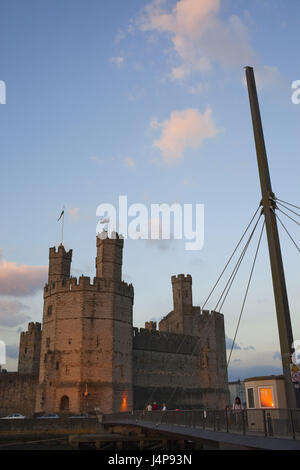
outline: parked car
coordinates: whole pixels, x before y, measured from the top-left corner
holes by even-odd
[[[59,417],[59,415],[54,413],[47,413],[49,414],[45,414],[37,418],[38,419],[58,419]]]
[[[90,416],[86,413],[78,413],[80,414],[76,414],[68,417],[71,419],[72,418],[87,418]]]
[[[0,418],[2,419],[23,419],[27,418],[23,415],[19,413],[14,413],[5,417]]]

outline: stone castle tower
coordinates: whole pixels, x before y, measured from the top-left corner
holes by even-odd
[[[121,281],[123,241],[116,233],[116,238],[97,238],[96,277],[92,280],[88,277],[82,276],[78,279],[70,277],[72,251],[67,251],[61,244],[58,249],[50,248],[49,257],[49,278],[44,290],[44,305],[42,339],[40,359],[40,371],[36,402],[36,412],[68,411],[73,413],[86,412],[98,407],[104,412],[118,411],[132,409],[132,324],[133,286]]]
[[[173,396],[171,406],[187,408],[207,407],[212,408],[224,408],[228,403],[228,386],[224,318],[221,313],[207,310],[201,311],[200,306],[193,306],[192,293],[192,276],[180,274],[171,278],[173,293],[173,310],[160,321],[158,331],[155,322],[146,322],[146,329],[135,330],[133,347],[134,359],[134,376],[135,406],[140,408],[149,395],[149,390],[153,390],[151,399],[167,403]]]
[[[123,239],[116,235],[110,239],[103,233],[97,237],[96,276],[92,279],[83,275],[78,279],[71,276],[72,250],[66,251],[63,245],[49,250],[49,270],[48,281],[44,288],[43,324],[29,323],[27,332],[20,335],[19,372],[5,380],[4,373],[0,379],[0,401],[5,404],[8,413],[17,409],[29,416],[35,413],[94,413],[96,407],[105,413],[143,409],[149,401],[165,402],[170,409],[224,408],[228,403],[228,388],[224,318],[221,313],[204,311],[192,303],[192,276],[181,274],[171,277],[173,293],[173,309],[159,322],[158,329],[155,321],[146,322],[145,328],[134,328],[132,322],[134,287],[122,281],[122,271]]]
[[[41,337],[41,323],[35,322],[37,323],[32,322],[28,324],[28,331],[21,333],[20,338],[19,352],[18,371],[19,374],[37,376],[39,373],[40,359]]]

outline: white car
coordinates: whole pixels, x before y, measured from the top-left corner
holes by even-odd
[[[14,413],[5,417],[0,418],[2,419],[25,419],[26,417],[19,413]]]

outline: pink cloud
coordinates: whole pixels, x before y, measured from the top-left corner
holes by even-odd
[[[183,158],[185,149],[189,147],[193,148],[197,148],[200,146],[204,139],[213,138],[217,135],[217,130],[212,117],[211,107],[207,107],[204,113],[202,114],[196,109],[192,108],[180,111],[173,111],[170,116],[170,119],[163,122],[160,126],[162,130],[160,139],[154,141],[154,146],[160,149],[164,160],[166,163]]]
[[[225,19],[220,15],[221,7],[221,0],[177,0],[173,6],[162,0],[153,0],[144,9],[137,22],[141,31],[150,31],[167,35],[172,45],[172,53],[177,55],[178,63],[171,68],[171,79],[182,81],[195,72],[205,73],[211,70],[215,65],[227,68],[234,68],[241,70],[246,65],[251,65],[259,69],[263,81],[273,83],[273,79],[277,80],[279,72],[272,67],[261,66],[251,43],[248,30],[238,15],[232,15]]]
[[[40,266],[18,265],[17,263],[8,261],[2,258],[2,250],[0,250],[0,294],[4,295],[23,296],[31,294],[42,288],[47,278],[47,266]]]

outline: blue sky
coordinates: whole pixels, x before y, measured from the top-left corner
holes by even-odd
[[[59,243],[60,227],[57,222],[62,206],[66,206],[65,245],[73,250],[72,274],[94,276],[96,209],[101,202],[117,203],[118,195],[128,195],[128,203],[201,203],[205,205],[205,244],[200,252],[187,252],[182,241],[165,243],[126,240],[123,273],[126,281],[133,283],[135,290],[134,324],[141,327],[147,319],[159,319],[172,309],[171,274],[192,273],[194,304],[199,305],[207,295],[258,204],[260,192],[247,92],[243,82],[245,64],[254,66],[258,85],[261,110],[274,192],[280,198],[300,205],[299,182],[299,107],[291,102],[291,83],[300,78],[297,45],[299,41],[300,6],[298,0],[241,1],[237,0],[101,1],[62,0],[42,1],[0,0],[0,79],[6,83],[6,104],[0,106],[1,204],[0,315],[1,338],[10,346],[10,355],[15,357],[20,329],[25,329],[28,320],[40,321],[42,314],[42,292],[49,247]],[[265,373],[280,372],[279,345],[266,241],[264,239],[237,340],[240,349],[234,349],[230,371],[230,378],[244,377],[256,370]],[[281,233],[282,245],[295,339],[300,339],[299,302],[299,255],[285,234]],[[254,243],[224,308],[226,335],[233,337],[254,250]],[[286,220],[291,233],[299,240],[299,227]],[[16,368],[16,359],[10,357],[6,366],[12,370]],[[183,128],[176,126],[176,116],[180,118]]]

